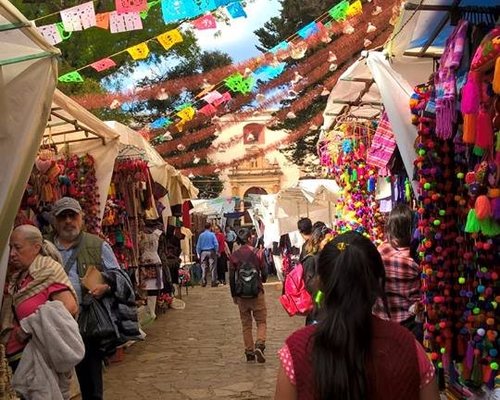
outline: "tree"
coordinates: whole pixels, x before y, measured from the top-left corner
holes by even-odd
[[[340,0],[284,0],[280,0],[281,8],[280,16],[271,18],[271,20],[265,23],[263,28],[258,29],[254,32],[257,36],[261,45],[256,47],[261,51],[265,52],[298,31],[302,27],[314,20],[335,5]]]
[[[263,27],[255,31],[260,43],[259,50],[266,51],[288,38],[302,27],[316,19],[340,1],[324,0],[280,0],[282,7],[280,16],[271,18]],[[317,154],[316,146],[319,136],[319,128],[313,130],[280,151],[285,155],[288,160],[299,166],[306,175],[317,175],[320,170]],[[296,118],[286,120],[269,129],[287,130],[292,132],[308,121],[326,106],[326,98],[318,98],[311,106],[297,114]],[[290,104],[292,100],[288,99],[281,102],[283,108]]]

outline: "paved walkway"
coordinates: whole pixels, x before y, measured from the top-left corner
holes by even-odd
[[[263,364],[247,364],[244,355],[240,321],[237,306],[232,303],[228,286],[213,288],[194,287],[189,289],[189,295],[183,297],[187,307],[183,310],[169,310],[146,329],[147,337],[145,342],[138,343],[128,349],[123,362],[110,365],[105,374],[105,400],[208,400],[251,399],[260,400],[273,398],[278,365],[277,352],[286,337],[297,328],[303,325],[303,318],[290,318],[279,304],[278,297],[281,292],[281,286],[275,283],[266,285],[268,315],[267,362]]]

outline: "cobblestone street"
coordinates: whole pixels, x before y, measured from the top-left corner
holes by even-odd
[[[146,341],[137,343],[127,350],[123,362],[112,364],[105,373],[105,400],[181,400],[198,399],[202,400],[247,399],[273,399],[278,363],[277,352],[286,337],[294,330],[303,325],[304,318],[290,318],[282,308],[278,300],[282,288],[277,282],[265,285],[268,312],[266,364],[247,364],[244,357],[243,343],[238,308],[232,302],[228,286],[202,288],[198,286],[190,289],[187,297],[183,289],[183,299],[186,303],[185,310],[169,310],[145,329],[147,333]]]

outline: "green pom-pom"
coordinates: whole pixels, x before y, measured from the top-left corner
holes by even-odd
[[[480,231],[481,227],[478,219],[477,218],[476,213],[474,209],[471,209],[468,214],[467,219],[466,225],[464,231],[468,233],[476,233]]]

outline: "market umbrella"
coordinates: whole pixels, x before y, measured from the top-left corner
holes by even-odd
[[[48,44],[34,27],[9,1],[0,0],[0,136],[1,140],[0,153],[0,224],[0,288],[3,288],[6,271],[8,254],[7,245],[11,227],[13,223],[40,144],[50,110],[53,93],[57,82],[57,57],[60,53],[58,49]]]

